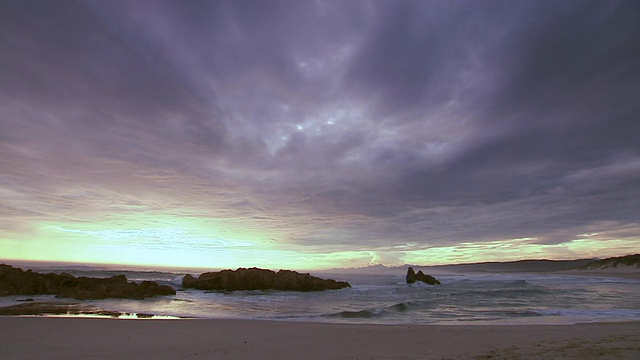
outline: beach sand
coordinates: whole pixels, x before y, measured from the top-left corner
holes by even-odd
[[[0,317],[0,359],[281,359],[640,359],[640,322],[566,325],[479,325],[449,326],[365,325],[205,319],[171,320],[140,320],[30,317]]]

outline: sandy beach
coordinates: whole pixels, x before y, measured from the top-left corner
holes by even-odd
[[[451,326],[353,325],[317,323],[301,323],[241,320],[141,320],[25,317],[0,317],[0,359],[181,359],[185,358],[218,359],[636,359],[640,358],[640,322],[566,325],[503,325]]]

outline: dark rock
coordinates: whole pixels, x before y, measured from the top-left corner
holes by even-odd
[[[143,289],[145,296],[164,295],[175,295],[176,293],[174,289],[170,286],[166,285],[160,285],[153,281],[142,281],[139,286],[142,291]]]
[[[243,290],[273,290],[296,291],[317,291],[350,287],[350,284],[330,279],[323,279],[312,276],[307,273],[302,274],[294,271],[286,270],[281,270],[277,272],[265,269],[253,268],[240,268],[236,270],[224,270],[217,272],[211,272],[203,273],[196,279],[190,275],[186,275],[183,280],[183,287],[188,288],[194,288],[202,290],[228,291]]]
[[[117,317],[122,313],[102,309],[92,305],[75,303],[55,302],[57,303],[47,302],[30,302],[32,303],[27,303],[3,307],[0,307],[0,315],[10,316],[27,315],[43,315],[47,314],[54,315],[86,315],[86,314]]]
[[[406,278],[406,282],[407,284],[411,284],[416,282],[416,275],[412,267],[409,267],[407,273]]]
[[[119,275],[104,279],[105,278],[75,277],[67,273],[56,274],[52,273],[46,274],[35,273],[30,270],[26,271],[6,265],[0,263],[0,296],[15,295],[21,295],[52,294],[64,298],[74,298],[79,300],[94,299],[117,298],[142,299],[158,295],[172,295],[176,292],[171,286],[161,285],[151,281],[143,281],[142,283],[128,282],[124,275]]]
[[[185,288],[191,288],[195,287],[196,280],[192,275],[188,274],[186,275],[185,275],[182,282],[182,286]]]
[[[433,276],[424,274],[422,271],[418,271],[416,275],[416,280],[419,281],[432,285],[437,285],[442,283],[439,281]]]
[[[423,282],[432,285],[437,285],[442,283],[439,281],[433,276],[424,274],[421,270],[416,274],[414,271],[412,267],[409,267],[407,272],[406,279],[407,284],[411,284],[416,282],[417,281]]]

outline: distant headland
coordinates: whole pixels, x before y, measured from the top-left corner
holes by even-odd
[[[485,262],[439,265],[426,265],[406,264],[399,266],[392,266],[376,265],[358,268],[335,268],[321,272],[329,274],[335,273],[370,274],[383,274],[388,275],[402,273],[409,267],[423,269],[427,272],[435,275],[449,273],[509,273],[528,272],[539,273],[562,272],[570,271],[575,274],[589,270],[591,275],[596,271],[611,273],[640,273],[640,253],[602,259],[594,258],[570,260],[533,259],[499,262]]]

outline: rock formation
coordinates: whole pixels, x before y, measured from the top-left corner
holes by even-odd
[[[103,316],[118,317],[122,315],[121,313],[102,309],[88,304],[68,303],[31,302],[9,306],[0,307],[0,315],[5,316],[40,315],[71,315],[98,315]]]
[[[327,279],[323,279],[312,276],[307,273],[302,274],[294,271],[286,270],[282,270],[275,272],[270,270],[255,268],[240,268],[236,270],[224,270],[217,272],[209,272],[201,274],[197,279],[190,275],[185,276],[182,283],[183,287],[204,290],[229,291],[242,290],[273,290],[296,291],[317,291],[350,287],[350,283]]]
[[[407,284],[411,284],[417,282],[415,281],[420,281],[431,285],[435,285],[442,284],[436,278],[430,275],[428,275],[424,274],[421,270],[416,274],[413,269],[412,267],[409,267],[407,272],[406,279]]]
[[[171,286],[158,284],[152,281],[143,281],[139,284],[132,282],[128,282],[124,274],[105,278],[76,277],[67,273],[56,274],[52,273],[44,274],[37,273],[30,270],[25,271],[8,265],[0,264],[0,296],[15,295],[26,295],[49,294],[57,295],[57,297],[72,298],[80,300],[114,298],[142,299],[158,295],[174,295],[175,291]]]
[[[185,288],[192,288],[196,287],[195,284],[196,286],[197,279],[192,276],[193,275],[188,274],[186,275],[185,275],[182,282],[182,286]]]

